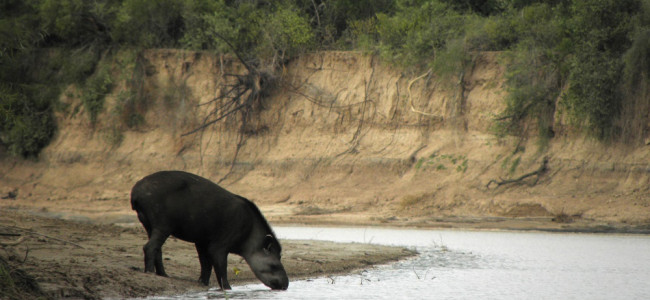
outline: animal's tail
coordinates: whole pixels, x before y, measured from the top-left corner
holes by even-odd
[[[132,209],[136,211],[137,212],[137,216],[139,220],[143,225],[149,237],[151,234],[151,224],[146,216],[144,212],[139,205],[138,197],[132,193],[131,196],[131,203]]]
[[[132,210],[136,210],[137,212],[137,202],[133,194],[131,196],[131,202],[130,200],[131,204]]]

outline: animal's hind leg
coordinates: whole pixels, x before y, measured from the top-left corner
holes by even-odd
[[[154,268],[157,275],[164,276],[169,276],[165,273],[162,258],[162,252],[161,248],[164,243],[169,236],[169,234],[165,234],[157,230],[153,230],[150,235],[149,241],[143,246],[145,265],[145,272],[154,272]]]
[[[137,216],[140,221],[145,229],[148,237],[150,238],[151,236],[151,225],[145,215],[141,211],[137,211]]]
[[[203,245],[199,245],[199,243],[195,244],[198,254],[201,267],[201,273],[198,281],[205,285],[209,285],[209,281],[212,269],[213,268],[207,246]]]

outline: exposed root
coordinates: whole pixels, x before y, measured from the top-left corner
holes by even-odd
[[[427,72],[414,79],[410,81],[407,87],[408,96],[409,100],[409,103],[411,111],[422,115],[436,117],[442,119],[440,115],[417,110],[414,106],[411,93],[411,87],[416,81],[421,79],[429,75],[432,71],[430,68]]]
[[[372,71],[367,81],[365,81],[364,98],[361,108],[361,114],[357,128],[353,136],[351,141],[349,142],[350,146],[349,148],[341,153],[337,154],[336,157],[346,154],[353,153],[351,154],[358,153],[357,148],[359,145],[363,136],[362,133],[363,125],[364,125],[368,108],[368,103],[373,102],[369,98],[368,94],[370,93],[370,86],[374,78],[375,68],[373,63],[371,60]],[[374,112],[370,115],[374,117]]]
[[[223,74],[223,78],[228,78],[230,83],[223,86],[219,96],[207,102],[199,104],[199,106],[210,105],[214,104],[214,108],[206,115],[201,125],[180,135],[186,136],[201,132],[210,126],[239,112],[241,120],[239,136],[234,156],[228,173],[219,180],[220,183],[227,178],[232,173],[240,150],[245,142],[246,126],[249,118],[255,110],[262,105],[262,99],[273,85],[276,79],[274,75],[259,68],[252,62],[247,62],[231,43],[223,37],[217,34],[218,37],[228,44],[240,62],[246,68],[246,73],[242,74]]]
[[[493,179],[488,182],[486,186],[489,190],[491,183],[495,183],[497,188],[503,185],[516,183],[518,184],[523,182],[527,178],[534,176],[536,176],[535,180],[528,186],[532,186],[536,185],[542,175],[548,171],[547,162],[548,164],[548,157],[544,157],[542,163],[538,169],[532,172],[523,175],[517,178],[513,179],[501,179],[498,181]]]

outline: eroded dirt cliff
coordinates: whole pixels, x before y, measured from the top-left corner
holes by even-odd
[[[87,218],[114,223],[136,221],[129,204],[129,189],[138,179],[157,170],[180,169],[200,174],[256,202],[271,222],[302,222],[439,226],[543,228],[585,227],[647,229],[650,222],[650,147],[606,146],[574,132],[556,116],[556,128],[564,128],[542,149],[534,138],[497,137],[490,131],[494,117],[504,109],[504,68],[498,64],[498,53],[483,53],[465,71],[461,80],[404,72],[365,54],[353,52],[319,52],[306,55],[288,64],[276,86],[242,128],[240,115],[235,114],[193,135],[181,135],[200,125],[219,102],[212,102],[229,82],[227,74],[244,72],[243,68],[231,59],[204,53],[170,50],[151,50],[144,53],[146,73],[140,90],[149,100],[139,108],[141,123],[131,128],[119,124],[120,93],[126,90],[125,82],[117,82],[96,125],[91,125],[73,87],[60,99],[68,108],[58,113],[59,126],[57,136],[36,161],[13,158],[3,154],[0,164],[0,192],[4,195],[16,190],[17,198],[0,200],[0,205],[55,214],[68,218]],[[119,73],[117,64],[112,72]],[[507,182],[523,177],[519,182]]]

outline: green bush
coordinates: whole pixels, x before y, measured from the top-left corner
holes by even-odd
[[[644,79],[648,77],[650,70],[650,1],[646,0],[641,2],[641,7],[640,11],[635,18],[631,20],[631,45],[625,52],[623,58],[625,66],[624,68],[626,88],[631,89],[641,84]]]
[[[572,17],[570,21],[574,43],[574,54],[570,66],[570,87],[563,102],[575,124],[580,125],[600,139],[608,139],[617,136],[618,129],[614,126],[615,120],[619,117],[623,103],[623,99],[620,88],[623,82],[624,66],[622,56],[632,43],[630,37],[633,27],[633,17],[639,9],[640,1],[630,0],[619,1],[615,0],[591,0],[587,1],[574,1],[571,7]]]
[[[601,139],[612,137],[614,120],[620,114],[622,99],[619,89],[619,85],[622,74],[623,66],[621,59],[606,52],[597,51],[593,49],[586,49],[581,53],[577,54],[572,65],[572,71],[570,79],[571,85],[563,100],[573,118],[575,124],[581,125]]]
[[[263,54],[267,48],[274,52],[270,55],[266,57],[279,57],[280,61],[284,61],[295,56],[299,53],[309,48],[313,41],[314,36],[307,19],[299,13],[297,7],[288,4],[280,5],[263,21],[263,26],[259,29],[263,30],[263,34],[266,38],[266,43],[261,43],[258,47],[258,53]]]
[[[41,27],[45,34],[45,38],[50,45],[56,44],[77,47],[82,47],[93,44],[96,45],[105,45],[110,43],[110,26],[114,21],[117,8],[117,1],[107,0],[84,1],[82,0],[39,0],[41,1],[29,1],[37,6]]]
[[[253,3],[244,2],[237,5],[227,5],[222,1],[207,4],[200,2],[192,6],[186,6],[184,17],[195,26],[188,28],[180,42],[187,47],[198,49],[213,49],[220,53],[236,52],[248,62],[255,62],[259,63],[263,61],[284,63],[285,61],[310,48],[314,40],[314,34],[307,18],[300,9],[289,1],[280,1],[272,5],[258,7]],[[206,9],[204,11],[196,12],[200,8]]]
[[[123,0],[117,12],[111,33],[113,40],[121,44],[145,48],[164,47],[174,47],[178,45],[178,41],[182,38],[185,28],[182,15],[185,0],[161,0],[157,1],[141,0]]]
[[[61,65],[59,75],[62,83],[82,83],[90,76],[91,76],[100,58],[100,56],[97,50],[93,48],[88,48],[86,49],[60,49],[59,56],[54,58],[60,60]]]
[[[42,40],[42,35],[39,26],[39,20],[36,8],[29,2],[21,0],[5,0],[0,2],[0,38],[0,60],[4,60],[6,57],[24,49]]]
[[[650,95],[650,85],[647,83],[650,78],[650,1],[645,0],[641,4],[641,10],[632,21],[633,27],[631,38],[632,43],[629,49],[623,54],[624,67],[623,88],[623,101],[621,109],[621,116],[618,123],[621,128],[621,137],[624,142],[631,144],[642,144],[649,135],[650,131],[647,112],[650,111],[650,101],[647,96]]]
[[[26,157],[37,156],[41,149],[48,144],[54,134],[56,127],[52,113],[52,106],[47,93],[57,93],[41,85],[25,86],[18,90],[6,85],[0,84],[0,144],[5,145],[12,154]]]
[[[326,49],[350,49],[357,43],[356,38],[351,32],[357,29],[354,24],[360,22],[373,22],[376,18],[377,14],[392,14],[395,10],[398,1],[392,0],[294,0],[285,2],[294,4],[302,13],[301,14],[308,20],[313,32],[315,43]]]
[[[75,83],[83,88],[82,99],[92,123],[103,109],[103,97],[110,91],[113,81],[107,68],[97,65],[102,53],[116,53],[123,49],[177,47],[225,53],[235,51],[249,64],[271,70],[317,45],[321,49],[360,49],[377,53],[384,59],[410,69],[433,69],[437,75],[462,84],[460,80],[479,51],[500,51],[506,66],[507,87],[506,110],[498,117],[500,134],[528,134],[524,129],[535,128],[544,139],[553,137],[553,119],[559,95],[563,110],[574,124],[602,139],[635,136],[637,141],[647,136],[649,116],[640,113],[650,108],[647,98],[650,61],[650,0],[488,0],[284,0],[280,1],[172,0],[153,1],[141,0],[37,0],[29,1],[7,0],[0,3],[0,81],[2,88],[3,112],[2,143],[15,153],[31,155],[38,152],[33,145],[42,145],[51,131],[35,130],[52,121],[39,122],[33,117],[57,107],[57,94],[63,85]],[[138,126],[146,104],[140,92],[124,93],[124,119],[128,126]],[[128,81],[133,87],[144,73],[138,71]],[[38,131],[36,142],[18,135]],[[26,109],[17,109],[15,102],[3,98],[24,100]]]
[[[216,50],[222,42],[214,37],[211,31],[217,29],[212,27],[211,19],[216,15],[220,18],[227,18],[229,7],[225,5],[224,1],[201,0],[199,1],[187,1],[182,12],[182,16],[185,24],[185,28],[183,36],[180,40],[181,47],[197,50],[208,50],[206,49]]]
[[[522,2],[520,1],[513,1],[491,0],[441,0],[441,2],[447,3],[455,10],[461,12],[467,12],[469,11],[483,16],[487,16],[500,13],[507,8],[506,2]]]
[[[391,61],[397,62],[405,66],[426,66],[435,56],[437,51],[444,48],[449,40],[456,39],[463,36],[466,17],[458,13],[439,1],[399,1],[396,13],[391,16],[384,14],[377,14],[378,22],[379,46],[380,54],[385,58]]]
[[[108,65],[102,65],[96,72],[96,73],[87,80],[84,85],[81,98],[83,104],[88,114],[90,120],[92,124],[96,123],[98,115],[104,109],[105,96],[109,93],[112,88],[113,83],[110,72],[110,69]]]
[[[264,19],[266,16],[263,11],[255,9],[255,5],[244,3],[238,6],[229,7],[224,4],[218,9],[213,12],[206,13],[202,15],[203,23],[206,27],[200,37],[205,39],[201,44],[207,44],[212,49],[221,53],[231,53],[234,51],[238,53],[247,61],[255,60],[259,45],[263,39],[260,20]],[[201,39],[186,37],[186,39],[200,41]]]
[[[567,37],[557,10],[545,4],[535,4],[522,9],[515,14],[511,13],[507,18],[517,36],[503,55],[507,68],[506,79],[508,94],[505,99],[506,103],[506,108],[500,117],[498,127],[501,134],[527,135],[525,123],[535,122],[538,136],[542,139],[550,139],[553,135],[553,115],[555,111],[555,104],[566,81],[566,59],[570,54],[564,47],[564,43]]]

